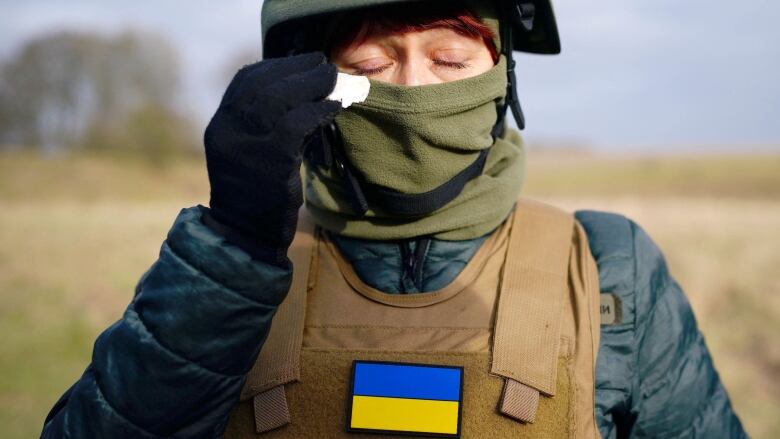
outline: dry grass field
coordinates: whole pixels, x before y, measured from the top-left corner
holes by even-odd
[[[30,438],[38,436],[44,417],[59,395],[80,375],[89,360],[92,344],[99,331],[120,317],[138,278],[155,259],[169,226],[180,208],[207,202],[208,188],[204,164],[189,160],[164,168],[150,168],[136,161],[86,157],[47,159],[21,154],[0,154],[0,333],[0,430],[4,439]],[[780,154],[696,157],[691,156],[629,157],[608,158],[580,153],[531,153],[526,194],[570,209],[589,208],[620,212],[638,221],[664,249],[672,271],[689,296],[722,377],[751,436],[761,439],[780,438],[780,299]]]

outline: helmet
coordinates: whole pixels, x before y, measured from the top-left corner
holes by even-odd
[[[317,29],[315,22],[328,14],[381,5],[404,3],[409,3],[423,0],[265,0],[262,11],[262,31],[265,57],[275,57],[287,55],[297,47],[302,47],[308,38],[317,38],[306,34],[306,29]],[[555,17],[550,0],[495,0],[501,3],[502,21],[509,26],[511,37],[511,47],[518,51],[540,54],[560,54],[560,42]]]

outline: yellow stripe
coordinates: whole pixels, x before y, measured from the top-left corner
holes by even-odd
[[[458,425],[458,402],[377,397],[361,396],[353,396],[351,428],[397,431],[456,434]]]

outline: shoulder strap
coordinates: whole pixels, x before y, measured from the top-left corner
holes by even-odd
[[[494,339],[492,373],[519,381],[548,395],[554,395],[561,324],[563,300],[567,291],[567,278],[574,220],[571,215],[552,207],[539,203],[521,200],[515,210],[507,255],[503,272]]]
[[[300,379],[300,361],[305,319],[305,312],[308,281],[312,260],[315,256],[315,225],[304,209],[301,209],[296,234],[288,252],[289,257],[293,264],[293,277],[290,289],[285,299],[279,307],[272,321],[271,329],[254,366],[247,376],[241,395],[241,401],[254,398],[256,429],[258,433],[272,430],[290,422],[284,385]]]
[[[521,199],[515,209],[509,244],[502,277],[493,343],[493,358],[491,373],[507,379],[501,409],[507,415],[526,422],[533,422],[540,392],[551,396],[555,394],[563,302],[568,290],[567,281],[574,223],[573,216],[558,209],[536,202]]]

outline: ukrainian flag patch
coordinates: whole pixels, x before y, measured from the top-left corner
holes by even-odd
[[[463,367],[401,363],[375,362],[358,360],[353,363],[351,389],[348,411],[347,431],[357,433],[395,433],[409,435],[424,435],[428,437],[460,438],[463,383]]]

